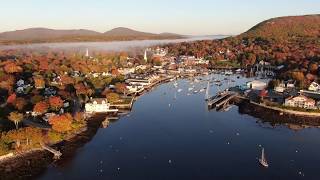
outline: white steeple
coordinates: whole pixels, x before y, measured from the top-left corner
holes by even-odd
[[[147,55],[147,50],[145,50],[144,57],[145,62],[149,61],[148,60]]]
[[[84,56],[89,57],[89,51],[87,47],[86,51],[86,55]]]

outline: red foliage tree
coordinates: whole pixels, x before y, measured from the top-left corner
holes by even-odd
[[[13,104],[16,100],[17,97],[15,93],[11,94],[7,99],[7,103],[9,104]]]

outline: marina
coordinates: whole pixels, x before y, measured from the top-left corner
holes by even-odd
[[[249,115],[240,113],[238,106],[231,106],[228,111],[223,112],[209,111],[205,100],[206,92],[188,95],[191,81],[196,89],[202,89],[207,87],[210,77],[204,77],[197,82],[190,79],[183,79],[177,80],[177,88],[174,87],[174,81],[159,85],[151,91],[146,93],[137,100],[131,112],[127,116],[122,116],[117,120],[104,122],[106,128],[99,129],[95,137],[84,146],[76,151],[75,156],[52,166],[38,178],[41,179],[57,179],[64,173],[64,177],[106,179],[148,179],[148,177],[158,177],[152,179],[209,179],[223,177],[242,179],[252,178],[257,179],[287,178],[296,179],[304,178],[311,179],[317,177],[318,172],[312,168],[319,160],[316,149],[320,147],[320,143],[309,138],[320,136],[320,131],[315,127],[304,128],[300,125],[292,125],[282,124],[274,125]],[[234,85],[240,85],[250,80],[242,77],[238,79],[233,75],[230,79],[235,79]],[[214,95],[221,91],[214,85],[210,85],[208,94]],[[259,161],[263,157],[268,158],[268,169],[264,168]],[[262,147],[268,150],[268,157],[262,155]],[[218,79],[223,79],[223,75],[213,75]],[[293,127],[302,127],[299,131],[290,128]],[[229,170],[221,171],[221,169],[229,169],[233,169],[231,175]],[[227,84],[223,84],[221,88],[229,88]],[[177,93],[177,89],[182,89],[182,93]]]

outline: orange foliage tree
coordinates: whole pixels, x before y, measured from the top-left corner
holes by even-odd
[[[63,100],[58,96],[53,96],[49,98],[49,102],[51,109],[55,110],[56,111],[60,109],[63,105]]]
[[[72,128],[72,123],[73,119],[71,115],[72,114],[67,113],[66,114],[58,115],[53,116],[49,118],[49,122],[52,126],[52,129],[58,132],[62,133],[70,131]]]
[[[6,72],[11,74],[12,73],[22,72],[22,68],[15,63],[13,62],[11,63],[9,63],[4,66],[5,73]]]
[[[36,103],[33,109],[33,111],[40,115],[46,113],[48,111],[49,105],[44,101],[39,101],[41,102]]]
[[[35,87],[40,89],[45,87],[45,82],[43,78],[41,77],[35,77],[33,78],[34,80]]]

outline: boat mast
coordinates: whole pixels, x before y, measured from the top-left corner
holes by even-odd
[[[206,92],[206,96],[205,97],[207,101],[209,99],[210,87],[210,83],[209,81],[207,87]]]

